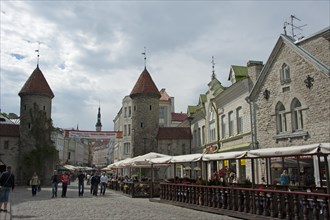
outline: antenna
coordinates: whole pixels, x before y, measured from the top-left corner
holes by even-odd
[[[212,66],[212,79],[216,78],[215,77],[215,67],[214,56],[212,56],[212,62],[211,60]]]
[[[34,51],[38,53],[37,56],[37,67],[39,65],[39,61],[40,51],[40,42],[38,42],[38,49]]]
[[[144,47],[144,52],[141,54],[144,55],[145,67],[146,69],[146,58],[147,60],[146,55],[146,47]]]
[[[306,24],[299,26],[294,25],[294,20],[301,21],[301,20],[294,15],[290,15],[290,23],[286,22],[284,22],[284,28],[283,26],[284,32],[284,34],[287,35],[286,28],[287,26],[291,26],[291,35],[293,39],[294,37],[294,40],[297,35],[295,34],[295,30],[297,29],[301,31],[303,31],[302,28],[303,27],[308,25]],[[302,36],[297,39],[299,39],[303,38],[303,36]],[[298,34],[301,35],[301,33]]]

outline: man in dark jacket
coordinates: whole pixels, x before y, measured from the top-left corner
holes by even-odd
[[[7,205],[9,197],[10,189],[12,189],[12,192],[15,186],[15,178],[13,174],[11,172],[11,167],[7,165],[6,169],[5,173],[4,171],[0,178],[0,184],[1,188],[0,193],[0,212],[7,212]],[[2,209],[2,205],[4,204],[4,209]]]
[[[94,174],[91,180],[92,189],[93,189],[92,191],[94,196],[97,196],[98,190],[98,186],[100,182],[100,177],[98,172],[96,172],[95,175]]]
[[[79,197],[82,197],[84,193],[84,188],[85,174],[81,171],[79,171],[78,178],[78,193]]]

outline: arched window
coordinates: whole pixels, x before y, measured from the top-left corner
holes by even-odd
[[[277,133],[282,133],[287,131],[286,118],[285,112],[285,108],[283,104],[280,101],[276,106],[276,119]]]
[[[292,125],[293,131],[303,130],[303,119],[302,108],[301,104],[299,100],[295,98],[295,100],[294,98],[291,105],[292,119]]]
[[[290,67],[285,63],[284,63],[281,68],[280,71],[280,76],[281,82],[282,84],[291,82],[290,75]]]

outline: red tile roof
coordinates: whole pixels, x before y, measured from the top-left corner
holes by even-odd
[[[192,138],[191,131],[189,127],[160,127],[158,131],[157,138],[158,140],[173,139],[177,140],[180,139],[190,139]]]
[[[158,97],[159,98],[161,97],[160,93],[150,75],[146,68],[145,68],[141,74],[134,87],[130,94],[131,98],[133,96],[142,94],[147,95],[154,95]]]
[[[18,137],[20,136],[19,129],[19,125],[13,124],[0,124],[0,136],[5,137]]]
[[[172,121],[182,121],[180,122],[187,120],[188,116],[186,113],[177,113],[173,112],[171,113],[172,115]]]
[[[47,96],[51,98],[55,97],[43,74],[39,68],[39,66],[37,66],[24,85],[19,93],[20,96],[25,95],[36,95],[34,94]]]

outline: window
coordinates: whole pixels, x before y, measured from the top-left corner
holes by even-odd
[[[216,139],[216,134],[215,123],[211,123],[209,129],[210,127],[209,131],[210,129],[210,135],[209,136],[210,142],[217,140]]]
[[[294,99],[292,102],[292,123],[293,131],[303,130],[303,117],[301,104],[299,100],[298,99]]]
[[[202,145],[206,144],[205,143],[205,126],[202,126]]]
[[[124,154],[130,154],[130,143],[124,143]]]
[[[233,113],[232,111],[228,113],[229,130],[229,136],[233,136],[234,130],[234,122],[233,117]]]
[[[236,110],[236,114],[237,126],[237,134],[239,134],[243,133],[243,126],[242,107],[238,107]]]
[[[127,107],[125,107],[124,110],[124,118],[128,117],[127,116]]]
[[[124,136],[127,136],[127,125],[124,125]]]
[[[5,141],[4,142],[4,149],[9,149],[9,141],[7,140]]]
[[[132,110],[130,105],[128,108],[128,117],[131,117]]]
[[[290,78],[290,67],[286,64],[284,63],[282,66],[282,67],[280,71],[281,82],[282,84],[287,83],[289,83],[291,81]]]
[[[132,135],[131,134],[131,124],[128,124],[128,136]]]
[[[222,138],[225,138],[226,132],[226,126],[225,119],[225,115],[222,115],[221,118],[221,130]]]
[[[276,107],[276,118],[277,132],[280,133],[286,132],[287,130],[286,120],[285,109],[284,105],[280,102],[279,102]]]

